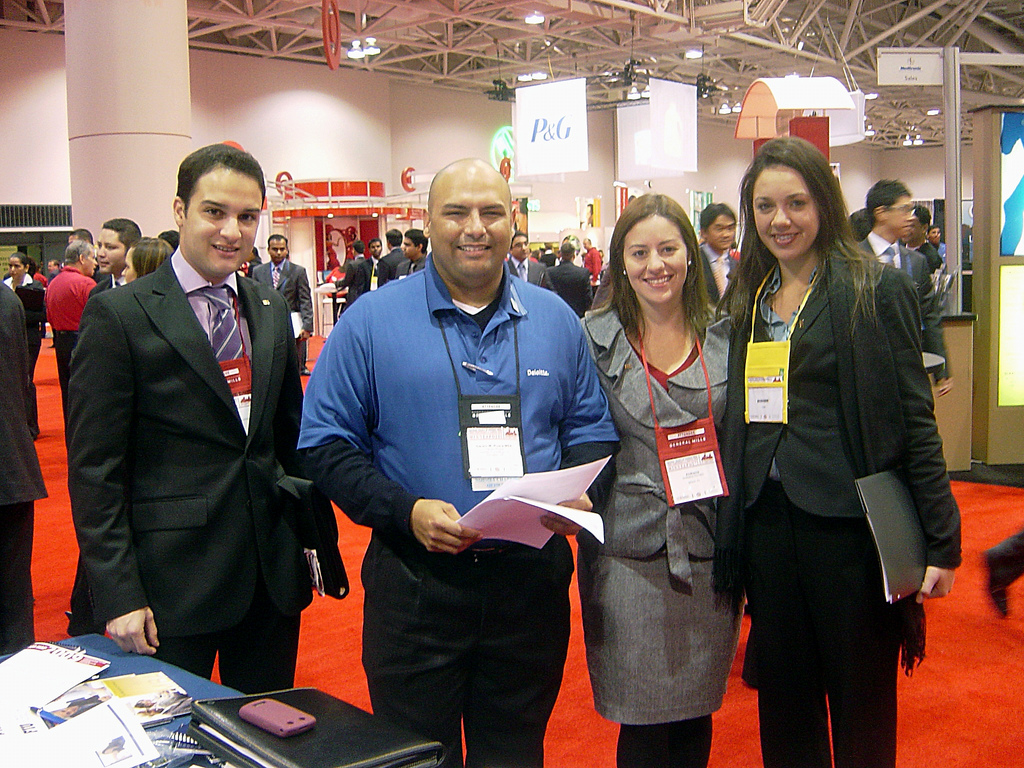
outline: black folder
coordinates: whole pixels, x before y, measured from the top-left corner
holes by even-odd
[[[193,701],[189,734],[214,755],[232,764],[252,768],[428,768],[438,765],[444,753],[441,743],[428,740],[314,688],[294,688],[270,693],[224,699],[212,699]],[[312,730],[291,737],[279,737],[245,721],[238,714],[239,708],[248,702],[264,698],[273,698],[314,716],[317,723]]]
[[[926,542],[915,503],[903,478],[896,471],[885,471],[856,480],[857,491],[866,514],[879,558],[886,600],[893,603],[918,591],[921,586],[926,568]]]

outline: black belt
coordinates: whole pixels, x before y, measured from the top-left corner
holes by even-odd
[[[76,330],[71,331],[53,330],[54,337],[63,336],[76,335],[80,332]]]

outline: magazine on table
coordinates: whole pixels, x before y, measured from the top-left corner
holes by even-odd
[[[39,714],[48,722],[55,724],[71,719],[115,697],[120,699],[145,728],[165,723],[176,717],[190,714],[192,698],[162,671],[142,674],[132,674],[96,680],[87,681],[69,690],[45,706]]]

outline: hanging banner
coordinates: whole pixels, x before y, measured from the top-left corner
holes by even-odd
[[[516,172],[518,178],[589,170],[589,160],[585,79],[577,79],[516,88],[514,113],[514,125]]]
[[[697,88],[692,85],[652,79],[649,85],[651,98],[618,107],[616,111],[617,157],[617,178],[635,180],[678,176],[697,170]]]
[[[943,50],[939,48],[881,48],[877,48],[877,84],[881,86],[888,85],[943,86]]]

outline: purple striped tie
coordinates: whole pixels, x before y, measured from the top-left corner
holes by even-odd
[[[219,362],[236,359],[242,356],[243,346],[241,334],[235,315],[230,289],[225,285],[220,286],[208,286],[198,289],[209,304],[211,313],[211,343],[215,354]]]

